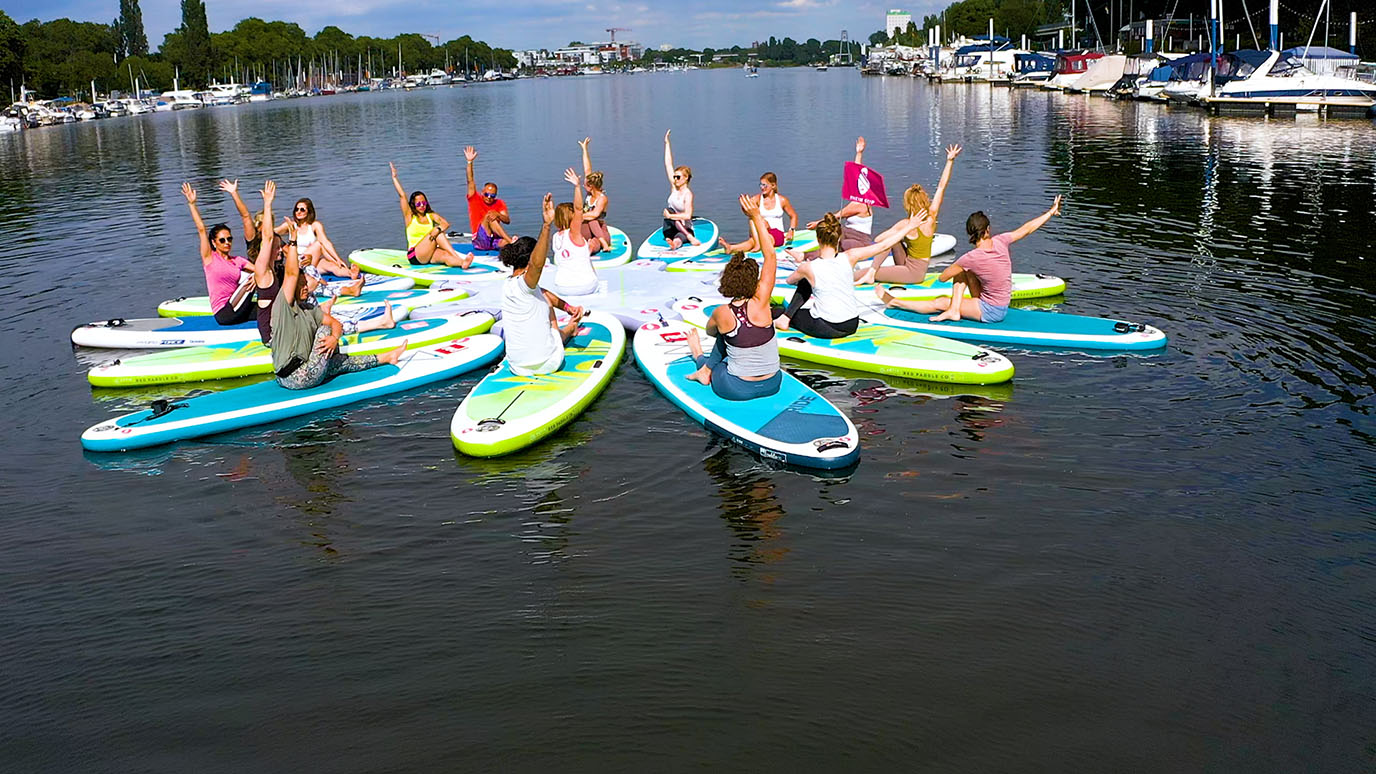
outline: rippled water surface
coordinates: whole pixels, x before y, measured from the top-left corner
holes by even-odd
[[[0,536],[4,702],[0,702],[0,759],[10,771],[824,770],[1369,771],[1376,767],[1376,422],[1376,215],[1376,131],[1370,122],[1220,118],[1157,106],[824,72],[697,73],[532,81],[411,93],[378,93],[109,120],[0,137],[0,236],[4,491]],[[838,205],[838,173],[858,133],[892,188],[936,181],[946,143],[965,145],[943,210],[942,231],[956,233],[976,208],[1010,229],[1065,194],[1065,215],[1014,248],[1016,270],[1059,274],[1070,282],[1061,311],[1152,322],[1172,337],[1162,354],[1110,357],[1005,349],[1018,368],[1011,385],[968,389],[807,368],[797,372],[856,421],[865,449],[853,474],[827,478],[774,468],[713,438],[659,395],[629,361],[592,409],[551,441],[492,462],[457,457],[446,435],[450,415],[476,378],[281,424],[127,455],[83,455],[77,437],[88,425],[146,402],[151,395],[88,388],[84,370],[106,354],[70,351],[68,330],[88,320],[148,315],[163,298],[204,291],[192,228],[176,186],[194,181],[208,222],[237,219],[213,183],[236,176],[247,191],[274,176],[287,200],[310,195],[340,251],[402,243],[387,161],[452,219],[463,221],[463,144],[480,147],[479,178],[497,180],[519,229],[535,230],[541,193],[568,196],[561,175],[586,133],[610,188],[612,221],[637,240],[654,227],[664,194],[660,136],[670,126],[704,214],[742,232],[733,197],[771,169],[805,219]]]

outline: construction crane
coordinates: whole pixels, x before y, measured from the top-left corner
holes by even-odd
[[[438,46],[440,42],[440,37],[438,34],[422,33],[414,33],[424,38],[428,38],[433,40],[435,45]]]
[[[610,41],[613,46],[615,46],[615,33],[618,31],[633,31],[629,28],[620,28],[614,27],[612,28],[605,28],[605,31],[609,32],[611,37]]]

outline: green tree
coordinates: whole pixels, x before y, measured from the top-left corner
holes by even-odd
[[[173,63],[180,68],[182,81],[192,87],[205,85],[210,73],[213,57],[212,42],[208,28],[204,0],[181,0],[182,23],[175,33],[179,36],[175,50],[176,58],[169,57]]]
[[[888,32],[881,30],[871,34],[868,39],[870,44],[874,46],[881,46],[888,42]]]
[[[121,57],[132,56],[148,56],[149,48],[138,0],[120,0],[120,15],[114,25],[117,38],[117,51]]]
[[[24,60],[25,38],[19,26],[4,12],[0,10],[0,80],[17,87],[22,83],[24,75]]]

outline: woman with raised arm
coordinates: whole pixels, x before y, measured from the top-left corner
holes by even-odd
[[[316,213],[312,200],[308,198],[301,198],[295,204],[292,215],[274,230],[281,236],[287,233],[288,220],[294,227],[300,264],[306,272],[319,278],[319,274],[328,273],[338,276],[359,277],[359,270],[340,257],[326,234],[323,223],[316,219]]]
[[[593,170],[588,151],[590,137],[585,137],[580,143],[585,185],[587,190],[586,197],[582,204],[584,215],[581,231],[588,244],[590,253],[594,254],[612,248],[612,239],[606,221],[607,209],[609,200],[603,188],[604,182],[603,172]]]
[[[896,300],[879,285],[875,292],[886,305],[924,314],[941,313],[929,318],[933,321],[972,319],[995,324],[1004,319],[1011,299],[1012,281],[1010,245],[1034,232],[1060,212],[1062,197],[1058,195],[1046,212],[1011,232],[991,236],[989,219],[982,210],[971,214],[967,220],[967,232],[974,249],[964,254],[942,272],[939,279],[953,282],[952,295],[927,301]],[[972,298],[964,298],[967,288]]]
[[[815,228],[820,247],[814,258],[800,264],[787,281],[797,287],[788,307],[773,306],[776,327],[782,330],[793,329],[813,337],[830,339],[853,335],[859,327],[860,303],[856,297],[853,279],[855,264],[891,249],[918,219],[914,218],[901,220],[875,244],[838,252],[842,226],[834,214],[827,213]],[[811,308],[802,308],[810,299],[812,304]]]
[[[450,225],[448,221],[430,208],[427,195],[420,191],[414,191],[408,196],[401,184],[394,164],[389,162],[392,182],[398,195],[403,216],[408,247],[407,258],[411,265],[439,264],[467,269],[475,259],[471,253],[461,257],[452,247],[445,234]]]
[[[598,278],[592,265],[591,252],[588,241],[583,235],[584,214],[581,207],[582,193],[579,177],[573,168],[568,168],[565,173],[565,180],[573,184],[574,190],[573,201],[561,203],[555,208],[553,221],[555,232],[551,238],[551,247],[556,267],[554,289],[556,293],[566,295],[584,295],[596,292],[598,288]]]
[[[900,241],[899,248],[892,251],[894,266],[881,266],[884,257],[877,258],[872,266],[857,279],[862,283],[878,282],[892,284],[911,284],[924,282],[931,257],[932,243],[936,230],[939,213],[956,158],[962,150],[960,144],[947,147],[947,159],[934,196],[929,199],[921,184],[911,185],[903,194],[903,204],[909,218],[924,213],[916,226],[907,230]],[[885,241],[897,224],[876,239]]]
[[[771,313],[770,302],[776,279],[777,261],[774,248],[758,206],[751,197],[741,194],[739,204],[751,223],[752,235],[760,245],[764,260],[762,266],[741,252],[735,252],[721,274],[718,291],[730,300],[714,309],[705,331],[717,340],[710,355],[704,354],[697,330],[690,330],[688,338],[689,348],[699,369],[686,378],[711,386],[715,394],[727,400],[741,401],[772,395],[778,392],[782,383],[778,347]]]
[[[329,313],[326,307],[314,304],[312,294],[296,255],[299,234],[292,233],[296,225],[289,221],[287,246],[280,289],[272,304],[270,331],[273,366],[278,384],[288,389],[309,389],[320,385],[335,375],[365,370],[384,364],[397,364],[407,345],[404,339],[398,347],[378,355],[346,356],[338,351],[339,339],[344,335],[343,324]]]
[[[251,216],[246,205],[238,193],[238,181],[225,179],[220,182],[219,188],[230,194],[242,221],[248,256],[255,256],[259,254],[262,239],[264,235],[270,236],[275,254],[275,272],[280,278],[283,246],[282,238],[273,229],[265,229],[263,223],[272,223],[271,216],[266,217],[263,210]],[[331,295],[358,296],[364,287],[365,279],[360,276],[355,282],[331,287],[327,290]],[[312,293],[316,290],[320,280],[317,276],[310,279]],[[270,297],[266,306],[259,306],[270,310]],[[260,290],[266,286],[258,284]]]
[[[873,210],[869,205],[858,202],[847,202],[834,214],[842,223],[842,235],[839,245],[842,252],[857,247],[863,247],[874,243],[873,232]],[[856,140],[854,160],[855,164],[863,164],[863,155],[867,146],[865,139],[862,135]],[[815,228],[820,220],[807,223],[807,228]]]
[[[692,175],[691,168],[684,166],[675,166],[670,142],[670,129],[664,135],[664,160],[666,175],[669,179],[671,190],[666,207],[663,211],[663,235],[672,250],[677,250],[685,241],[694,245],[699,245],[701,241],[695,238],[692,222],[693,216],[693,195],[689,185]]]
[[[772,172],[765,172],[760,179],[760,194],[751,198],[757,203],[768,228],[768,234],[772,239],[774,248],[782,248],[788,239],[791,239],[796,229],[798,217],[788,198],[779,193],[777,176]],[[753,235],[740,243],[732,244],[723,238],[719,238],[719,245],[726,253],[743,252],[747,253],[759,251]],[[790,221],[787,232],[784,228],[784,218],[786,214]]]
[[[499,260],[514,273],[503,282],[502,312],[503,334],[506,345],[506,360],[515,374],[523,376],[551,373],[562,367],[565,343],[576,334],[583,312],[581,307],[569,305],[555,294],[541,289],[539,283],[548,254],[551,225],[556,214],[551,194],[546,193],[542,203],[543,224],[538,240],[528,236],[520,237],[500,249]],[[556,307],[568,313],[571,319],[563,327],[559,326],[554,311]]]
[[[254,307],[247,299],[253,284],[241,275],[250,270],[251,264],[246,258],[230,255],[233,240],[231,231],[227,225],[219,222],[207,230],[198,210],[196,190],[189,183],[183,182],[181,191],[186,200],[199,237],[199,247],[212,313],[216,322],[222,325],[237,325],[253,319]]]

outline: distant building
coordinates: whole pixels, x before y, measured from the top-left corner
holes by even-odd
[[[889,9],[886,14],[884,29],[887,34],[891,37],[906,30],[908,25],[912,22],[912,18],[911,14],[900,9]]]
[[[673,46],[670,44],[664,43],[666,44],[661,44],[658,48],[660,52],[667,52],[673,49]]]

